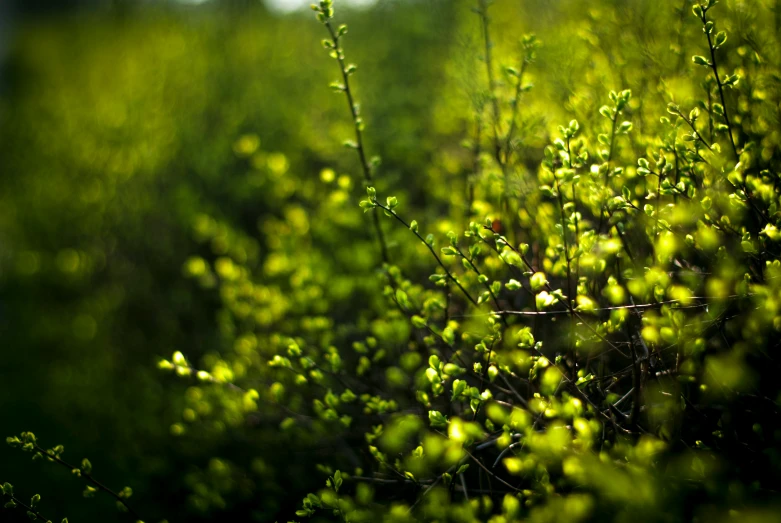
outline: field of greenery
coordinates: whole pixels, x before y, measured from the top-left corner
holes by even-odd
[[[161,2],[18,18],[0,74],[0,424],[8,444],[0,448],[0,521],[239,522],[727,522],[772,523],[781,519],[781,307],[781,4],[774,0],[387,0],[360,7],[324,0],[303,11],[281,14],[256,3],[214,1],[195,6]]]

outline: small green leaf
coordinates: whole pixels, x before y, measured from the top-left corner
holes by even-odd
[[[536,292],[543,289],[548,283],[545,273],[537,272],[532,275],[530,279],[530,283],[532,290]]]
[[[443,428],[447,426],[448,422],[446,418],[443,414],[438,411],[432,411],[434,410],[428,412],[429,419],[431,427],[436,428]]]
[[[337,470],[334,475],[334,489],[337,493],[340,488],[343,482],[341,472]]]
[[[514,291],[518,290],[522,288],[522,284],[516,280],[514,279],[510,279],[505,285],[505,287],[509,290]]]
[[[455,401],[466,389],[467,383],[463,380],[457,379],[453,381],[452,388],[452,392],[451,401]]]
[[[425,328],[426,326],[426,321],[423,317],[416,315],[415,315],[411,317],[411,323],[417,328]]]

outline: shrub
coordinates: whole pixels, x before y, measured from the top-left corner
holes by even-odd
[[[776,333],[781,329],[779,233],[779,99],[778,37],[750,17],[767,14],[763,5],[717,7],[714,0],[684,6],[678,28],[654,24],[672,18],[658,6],[645,6],[647,17],[635,23],[645,56],[607,47],[608,64],[589,63],[575,50],[564,110],[551,108],[553,116],[578,115],[556,129],[544,147],[547,107],[560,95],[556,82],[533,89],[529,78],[561,75],[562,68],[544,66],[544,48],[534,35],[521,36],[513,53],[496,44],[488,1],[478,0],[475,7],[482,60],[466,65],[470,109],[451,114],[454,96],[432,103],[432,112],[470,126],[470,137],[458,148],[447,143],[457,125],[436,136],[435,167],[423,167],[402,186],[383,180],[383,163],[371,154],[354,80],[359,71],[347,58],[347,27],[336,22],[332,0],[323,0],[312,7],[325,30],[324,52],[335,61],[338,78],[330,87],[347,100],[350,136],[343,144],[357,156],[358,175],[351,177],[325,166],[314,189],[296,192],[282,181],[273,186],[282,212],[262,222],[266,252],[251,253],[249,235],[206,214],[195,219],[196,239],[219,248],[215,257],[192,256],[183,272],[204,288],[217,290],[222,307],[216,320],[228,349],[191,359],[183,348],[158,366],[190,382],[173,436],[221,439],[250,434],[252,427],[276,425],[291,454],[304,452],[308,473],[322,476],[323,488],[304,496],[295,517],[342,521],[683,521],[735,517],[772,522],[779,507],[777,469],[781,465]],[[246,468],[265,479],[258,495],[279,494],[274,472],[260,457],[247,464],[214,457],[205,475],[192,477],[194,504],[205,511],[222,508]],[[608,16],[633,16],[633,12],[594,7],[586,20],[589,43],[597,47],[627,36]],[[691,60],[678,60],[690,39],[682,35],[661,51],[652,35],[689,31],[684,15],[695,22],[700,42]],[[235,152],[250,161],[258,145],[248,135],[237,140]],[[603,73],[621,87],[602,93]],[[576,46],[563,35],[562,49]],[[351,210],[345,204],[363,193]]]

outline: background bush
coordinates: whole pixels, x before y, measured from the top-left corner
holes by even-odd
[[[515,249],[527,243],[532,264],[566,295],[589,297],[597,308],[676,299],[691,307],[600,312],[570,332],[569,317],[489,320],[492,302],[474,309],[452,284],[445,293],[427,279],[438,267],[423,243],[379,211],[391,261],[401,269],[383,268],[371,217],[358,207],[366,185],[354,153],[339,146],[354,130],[342,94],[328,92],[339,71],[319,42],[329,34],[307,13],[276,15],[259,6],[208,5],[189,10],[167,5],[23,19],[3,69],[0,152],[5,174],[0,180],[0,320],[4,345],[2,410],[8,435],[32,429],[45,447],[63,443],[72,463],[89,456],[102,483],[133,486],[133,507],[150,521],[220,519],[271,521],[295,518],[303,497],[344,475],[342,507],[351,520],[406,519],[407,508],[427,492],[410,517],[462,520],[527,517],[544,520],[610,519],[685,520],[735,516],[771,521],[777,507],[778,397],[774,334],[777,327],[776,236],[779,141],[779,8],[774,2],[723,2],[710,13],[729,38],[718,54],[721,73],[741,75],[725,100],[743,167],[737,167],[713,86],[702,87],[711,72],[690,57],[710,56],[700,20],[692,15],[692,2],[497,2],[488,12],[495,89],[488,88],[480,2],[383,2],[362,11],[339,8],[334,26],[347,22],[346,61],[360,66],[351,81],[366,121],[366,150],[382,157],[373,183],[382,204],[395,195],[399,214],[436,238],[438,254],[476,298],[484,289],[471,268],[439,254],[449,231],[474,233],[456,245],[488,239],[474,262],[503,289],[496,293],[499,308],[533,312],[537,301],[509,285],[537,286],[514,257],[481,225],[487,217]],[[2,471],[20,494],[43,493],[42,512],[84,521],[114,517],[110,497],[78,502],[84,485],[64,471],[7,447]],[[629,422],[599,403],[623,428],[613,428],[561,384],[560,367],[594,399],[603,392],[589,378],[591,359],[600,359],[602,375],[622,373],[611,404],[631,391],[635,371],[652,375],[642,397],[623,400]],[[507,420],[501,405],[452,399],[455,378],[486,391],[490,359],[501,380],[513,380],[527,403],[535,390],[551,403],[527,408],[536,417]],[[475,462],[460,477],[460,443],[479,445],[503,432],[529,440],[492,467],[503,448],[487,447],[484,472]],[[567,201],[582,215],[567,240],[587,247],[569,265],[583,267],[584,293],[566,272],[560,219]],[[645,366],[598,354],[608,346],[593,330],[625,350],[642,338],[654,355]],[[661,170],[660,148],[685,189],[664,188],[640,169]],[[685,143],[686,122],[676,130],[658,118],[689,118],[700,103],[699,138]],[[564,166],[553,141],[574,132],[571,144],[590,155]],[[633,129],[615,135],[599,107],[619,105]],[[493,99],[499,108],[499,136],[505,138],[515,113],[514,139],[495,158]],[[438,368],[454,349],[463,352],[465,378]],[[556,187],[556,180],[573,181],[564,167],[582,176],[575,198]],[[474,351],[495,323],[502,348]],[[531,328],[547,359],[520,343]],[[449,444],[447,426],[429,422],[429,410],[450,418]],[[608,201],[615,205],[611,230],[601,218]],[[498,477],[524,492],[507,499]],[[659,218],[643,206],[676,205]],[[517,114],[513,107],[519,78],[507,66],[523,72]],[[492,395],[506,404],[521,400],[493,389]],[[160,373],[159,358],[180,375]],[[24,519],[24,511],[5,511],[3,517]],[[713,304],[690,296],[722,297]],[[413,460],[420,442],[426,459]],[[654,374],[673,368],[681,377]],[[575,301],[587,316],[591,303]]]

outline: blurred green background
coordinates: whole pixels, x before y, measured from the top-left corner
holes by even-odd
[[[255,1],[215,1],[199,3],[136,2],[3,4],[3,59],[0,80],[0,402],[3,436],[30,429],[47,445],[62,443],[73,462],[88,455],[102,481],[113,486],[132,485],[136,507],[151,520],[194,521],[209,519],[273,521],[290,517],[303,494],[322,485],[322,477],[310,475],[312,455],[329,449],[294,450],[279,436],[277,424],[260,424],[216,438],[191,434],[173,439],[170,428],[180,421],[186,384],[156,371],[157,359],[180,349],[195,360],[229,342],[220,319],[223,305],[216,289],[182,274],[192,255],[217,256],[230,250],[250,267],[268,267],[269,254],[297,223],[335,274],[371,274],[373,247],[356,204],[363,188],[353,157],[339,146],[352,129],[343,100],[327,87],[338,71],[322,50],[323,29],[307,10],[289,12]],[[458,208],[469,152],[457,146],[472,133],[479,34],[467,0],[382,0],[362,6],[337,5],[339,21],[349,23],[348,60],[360,65],[355,84],[365,115],[369,151],[384,158],[379,189],[391,188],[433,218]],[[662,74],[674,84],[690,75],[687,45],[701,36],[689,14],[691,1],[499,1],[494,15],[499,56],[510,57],[521,33],[535,31],[546,44],[531,75],[536,93],[525,108],[522,151],[533,174],[551,129],[575,116],[587,125],[610,89],[632,88],[642,102],[638,113],[664,112],[665,99],[655,85]],[[47,511],[78,521],[114,520],[111,500],[78,501],[83,486],[63,471],[7,448],[0,448],[0,478],[45,496]],[[746,27],[755,29],[771,60],[778,60],[779,8],[770,0],[745,8]],[[328,222],[302,224],[301,213],[316,210],[323,194],[331,194]],[[205,476],[211,478],[217,497],[198,494]],[[10,521],[25,520],[22,512],[1,514]],[[225,456],[241,467],[235,470],[214,456]],[[349,294],[335,300],[351,304]],[[323,169],[334,169],[333,182]]]
[[[133,485],[139,512],[181,522],[211,515],[189,501],[198,472],[220,466],[212,462],[213,450],[171,438],[169,428],[179,418],[184,385],[156,370],[157,359],[179,349],[194,357],[222,344],[215,320],[220,300],[182,275],[184,260],[203,249],[192,226],[208,214],[247,237],[247,252],[256,258],[266,249],[260,230],[265,218],[285,216],[281,200],[319,180],[321,168],[342,162],[341,138],[349,128],[342,101],[327,88],[336,71],[321,50],[322,29],[309,12],[281,13],[256,2],[210,2],[195,6],[159,2],[61,6],[17,6],[10,28],[0,90],[0,321],[3,436],[31,429],[48,445],[63,444],[72,462],[88,455],[102,481],[110,485]],[[342,9],[340,15],[353,26],[350,58],[362,65],[361,89],[368,119],[379,124],[371,137],[372,145],[382,142],[388,170],[412,170],[426,152],[419,146],[431,130],[430,102],[442,71],[436,57],[447,52],[455,24],[452,6],[442,1],[417,4],[387,1],[367,9]],[[72,521],[95,521],[116,516],[110,499],[79,502],[83,486],[67,474],[3,446],[0,472],[21,489],[41,491],[50,514],[68,515]],[[289,516],[302,495],[322,482],[297,470],[295,454],[274,438],[279,428],[275,425],[256,429],[261,458],[271,459],[284,486],[271,499],[247,477],[236,478],[247,494],[226,502],[223,516],[244,522],[253,512],[265,521],[282,508]],[[261,141],[251,161],[236,154],[234,144],[244,134]],[[235,441],[223,444],[248,465],[258,448]],[[6,513],[2,517],[25,518],[24,513]]]

